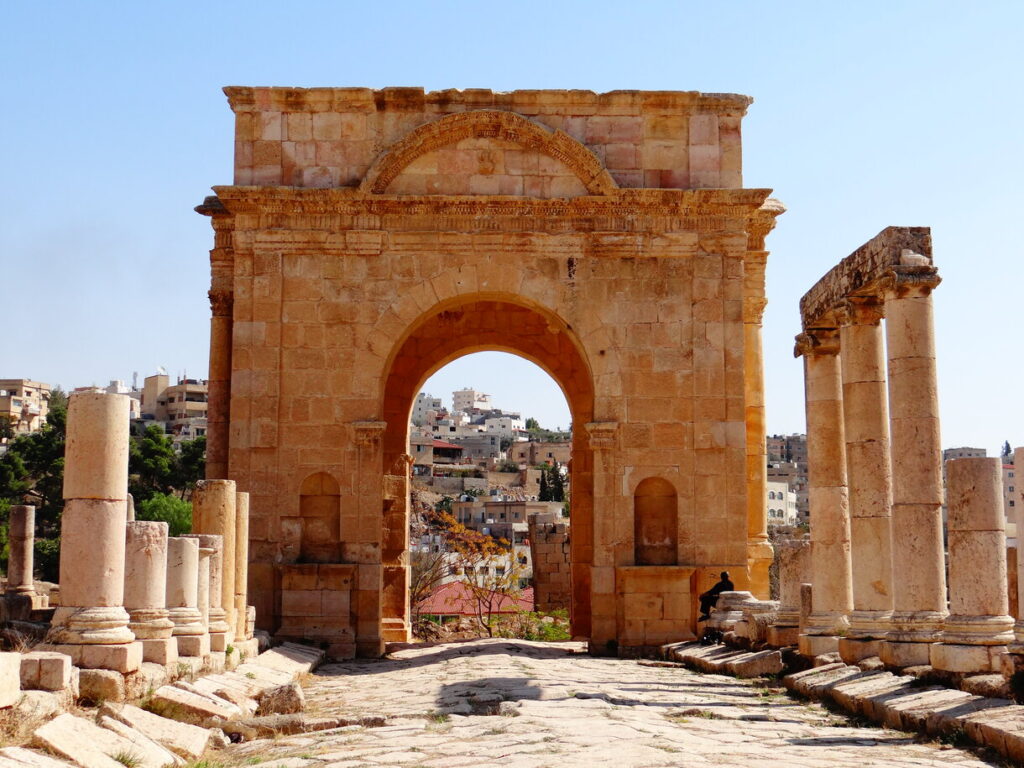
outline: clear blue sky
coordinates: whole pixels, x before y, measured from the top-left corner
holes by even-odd
[[[772,188],[790,209],[769,241],[769,307],[765,317],[769,432],[803,431],[802,373],[791,353],[799,296],[837,261],[887,225],[931,225],[943,284],[935,293],[944,444],[996,448],[1005,440],[1024,445],[1024,412],[1016,392],[1022,378],[1017,301],[1024,274],[1018,226],[1020,210],[1024,4],[1017,2],[548,2],[436,2],[4,3],[0,9],[0,64],[5,86],[0,132],[4,180],[0,188],[0,263],[5,275],[0,376],[30,377],[71,387],[152,373],[157,366],[205,377],[207,360],[209,222],[191,211],[212,185],[231,182],[232,115],[219,88],[224,85],[488,87],[499,91],[519,88],[664,89],[740,92],[756,98],[744,123],[745,185]],[[555,425],[569,421],[564,408],[546,410],[547,390],[505,371],[515,403],[496,391],[501,404]],[[493,388],[472,363],[431,387],[447,399],[455,387]]]

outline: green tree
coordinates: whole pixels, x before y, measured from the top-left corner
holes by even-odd
[[[191,441],[183,442],[178,453],[173,473],[173,484],[181,498],[185,497],[205,475],[206,439],[204,435]]]
[[[1005,441],[1002,450],[1001,455],[1004,460],[1008,459],[1012,461],[1013,452],[1009,441]]]
[[[550,501],[560,502],[565,500],[564,479],[559,465],[556,460],[549,471],[549,477],[548,484],[550,497]]]
[[[542,469],[540,475],[538,501],[551,501],[551,494],[547,477],[548,474],[546,470]]]
[[[530,417],[525,420],[525,429],[529,431],[538,430],[541,428],[537,420],[532,417]]]
[[[158,426],[150,424],[141,438],[131,441],[129,448],[129,489],[137,503],[145,500],[156,494],[168,494],[173,490],[178,457],[175,452],[172,439]]]
[[[167,522],[169,526],[169,535],[178,536],[191,531],[192,523],[192,507],[190,503],[172,495],[156,492],[136,505],[136,518],[142,520]]]

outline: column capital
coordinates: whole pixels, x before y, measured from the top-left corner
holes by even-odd
[[[919,297],[927,297],[940,284],[941,280],[937,268],[929,264],[903,264],[890,268],[878,281],[879,294],[886,300]],[[911,256],[917,256],[907,251],[904,255],[905,261]]]
[[[841,326],[865,325],[877,326],[884,317],[884,303],[879,297],[873,296],[848,297],[838,304],[835,311],[836,319]]]
[[[840,350],[839,336],[837,328],[811,328],[796,336],[796,342],[794,352],[794,357],[809,356],[839,355]]]
[[[233,292],[221,290],[222,291],[209,290],[208,297],[210,302],[212,315],[215,317],[231,317],[233,306]]]

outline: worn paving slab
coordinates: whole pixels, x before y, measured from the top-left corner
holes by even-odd
[[[588,657],[579,643],[547,644],[499,639],[408,648],[384,660],[325,664],[304,683],[308,716],[339,717],[353,723],[386,717],[384,727],[348,726],[325,731],[255,741],[226,748],[217,758],[229,764],[290,768],[352,768],[387,765],[440,768],[499,765],[503,768],[596,766],[755,766],[774,765],[813,768],[867,768],[871,766],[981,766],[987,763],[968,752],[921,740],[905,733],[873,727],[858,727],[814,704],[791,699],[778,691],[726,676],[697,673],[678,666]]]

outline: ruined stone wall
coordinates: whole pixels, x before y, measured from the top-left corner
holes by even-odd
[[[551,514],[533,514],[528,517],[528,529],[533,571],[533,582],[536,611],[549,612],[557,610],[568,610],[570,606],[570,555],[569,526],[566,520]]]

